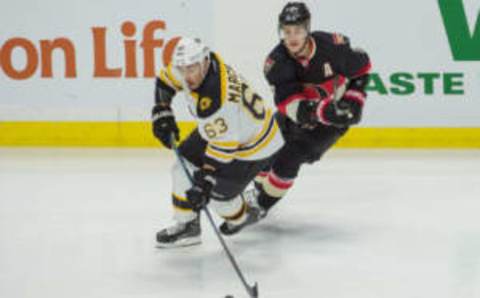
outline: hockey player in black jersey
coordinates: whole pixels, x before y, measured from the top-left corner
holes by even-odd
[[[277,111],[276,115],[286,142],[272,166],[259,174],[256,179],[256,198],[251,203],[267,211],[283,197],[292,186],[303,164],[315,162],[345,134],[351,125],[359,123],[366,97],[365,88],[367,84],[371,66],[369,57],[363,50],[352,49],[348,38],[340,34],[310,30],[310,12],[303,2],[290,2],[284,7],[279,16],[279,31],[282,41],[269,53],[264,66],[264,72],[269,84],[273,87]]]

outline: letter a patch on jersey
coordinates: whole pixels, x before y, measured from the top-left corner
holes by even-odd
[[[324,63],[324,77],[329,77],[334,75],[332,68],[330,64],[331,63]]]

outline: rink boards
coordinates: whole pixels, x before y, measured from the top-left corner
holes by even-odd
[[[0,146],[122,146],[145,147],[158,145],[151,135],[149,122],[153,98],[154,77],[163,64],[167,52],[176,36],[187,35],[200,37],[241,73],[267,102],[272,105],[272,93],[263,76],[263,60],[278,41],[277,22],[278,13],[286,1],[267,0],[259,2],[254,0],[236,2],[215,0],[195,1],[145,1],[141,4],[108,0],[96,4],[94,10],[89,4],[78,2],[72,10],[70,4],[57,0],[52,0],[30,9],[28,0],[18,0],[0,13],[7,26],[0,27]],[[306,1],[313,13],[312,27],[327,31],[341,32],[350,37],[353,46],[363,48],[370,54],[373,64],[372,78],[367,88],[369,96],[361,125],[354,129],[340,142],[339,147],[442,148],[480,148],[480,35],[479,2],[475,0],[404,1],[399,4],[376,0],[367,3],[344,0],[320,1]],[[185,107],[183,95],[176,100],[175,114],[186,134],[192,128],[191,118]]]
[[[157,147],[162,145],[151,134],[151,124],[147,122],[105,122],[101,123],[95,122],[9,122],[0,124],[0,146],[44,146],[53,147],[57,146],[66,147]],[[473,148],[480,148],[480,128],[379,128],[357,127],[350,129],[346,136],[340,140],[336,147],[341,148]],[[192,122],[181,122],[180,127],[182,140],[197,126]]]

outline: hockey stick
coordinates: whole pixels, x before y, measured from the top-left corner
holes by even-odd
[[[348,119],[352,119],[353,115],[351,111],[347,108],[348,109],[339,108],[338,103],[341,99],[338,95],[338,87],[339,75],[335,75],[335,76],[333,80],[333,102],[335,109],[336,114],[340,116],[344,116],[346,115]],[[346,83],[347,85],[348,81],[346,78],[345,85]]]
[[[250,298],[258,298],[258,285],[256,282],[252,287],[248,284],[234,257],[227,245],[225,241],[219,231],[208,207],[206,205],[203,209],[214,231],[234,269],[241,281]],[[189,180],[192,185],[194,184],[193,178],[186,165],[185,161],[181,155],[175,142],[175,137],[172,133],[171,141],[173,150],[185,173]]]

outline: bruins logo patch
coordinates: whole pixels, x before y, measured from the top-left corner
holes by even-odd
[[[212,99],[208,97],[202,97],[199,102],[199,107],[200,111],[204,111],[208,109],[212,106]]]

